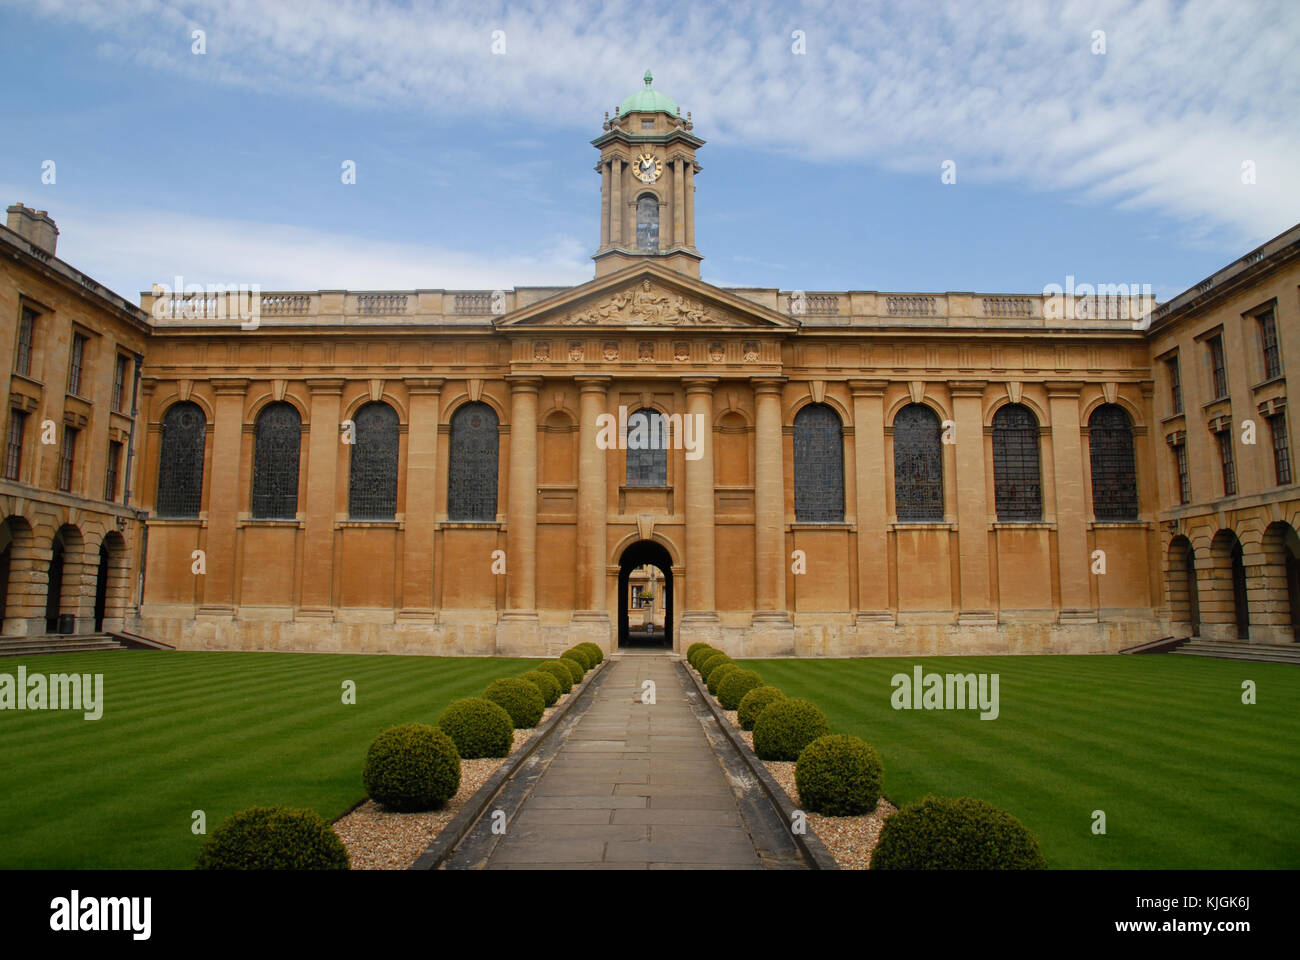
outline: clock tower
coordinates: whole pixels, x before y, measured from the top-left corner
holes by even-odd
[[[649,259],[698,278],[702,256],[696,251],[694,233],[694,175],[702,169],[695,159],[695,150],[705,142],[692,135],[693,122],[672,99],[653,89],[651,72],[645,71],[643,89],[625,99],[603,123],[604,134],[591,142],[601,151],[596,170],[601,176],[601,243],[594,256],[597,277]]]

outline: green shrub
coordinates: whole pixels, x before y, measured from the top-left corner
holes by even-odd
[[[689,646],[686,653],[686,659],[693,668],[695,664],[695,655],[700,651],[711,647],[707,642],[696,642]]]
[[[717,695],[718,688],[723,679],[729,675],[742,669],[738,664],[729,661],[718,665],[709,672],[707,680],[707,686],[710,694]]]
[[[596,661],[589,650],[579,645],[570,648],[563,653],[560,657],[573,659],[583,667],[584,673],[592,668],[596,665]]]
[[[560,688],[558,682],[554,676],[547,672],[539,670],[533,670],[521,674],[519,679],[525,680],[531,683],[537,688],[543,699],[544,706],[549,707],[555,704],[560,695]]]
[[[687,660],[691,667],[700,672],[702,668],[703,662],[711,656],[721,653],[710,645],[704,644],[702,645],[695,645],[697,648],[693,654],[688,654]]]
[[[731,658],[724,653],[718,652],[706,658],[701,658],[698,670],[702,679],[707,682],[711,670],[724,663],[732,662]]]
[[[834,816],[851,816],[869,812],[875,808],[882,791],[883,765],[876,751],[862,739],[853,736],[833,734],[819,737],[802,750],[796,764],[796,785],[801,805],[808,810]]]
[[[754,751],[760,759],[775,761],[796,761],[801,752],[809,743],[831,732],[827,720],[818,708],[807,700],[786,698],[774,701],[760,714],[753,727]]]
[[[538,665],[537,670],[548,673],[555,679],[559,687],[561,695],[568,694],[574,682],[572,674],[568,666],[557,660],[549,660]]]
[[[759,686],[745,694],[740,701],[738,707],[738,721],[743,730],[752,731],[755,722],[764,709],[772,703],[785,698],[784,692],[774,686]]]
[[[498,704],[485,698],[465,698],[451,702],[438,719],[437,725],[453,742],[461,759],[500,757],[508,756],[512,745],[514,727],[511,716]]]
[[[690,662],[690,666],[695,667],[695,673],[700,674],[705,673],[705,664],[710,657],[717,657],[721,652],[723,657],[728,656],[716,647],[706,647],[696,650],[694,661]]]
[[[1016,870],[1045,869],[1046,862],[1034,837],[1015,817],[981,800],[966,797],[954,798],[928,796],[906,806],[885,820],[871,863],[871,869],[950,870]]]
[[[753,670],[741,668],[729,673],[718,685],[718,698],[721,706],[726,710],[737,710],[741,699],[751,690],[762,685],[762,680],[759,674]]]
[[[349,859],[346,849],[329,824],[313,810],[281,807],[249,807],[227,817],[205,840],[196,865],[198,870],[349,870]]]
[[[534,728],[540,720],[545,708],[543,699],[537,688],[529,682],[518,678],[504,678],[493,681],[485,690],[483,696],[501,706],[509,716],[515,728]]]
[[[574,659],[566,655],[562,655],[559,662],[567,667],[570,671],[573,683],[577,684],[581,681],[586,671],[585,665],[581,662]]]
[[[593,642],[585,642],[577,646],[590,650],[594,658],[594,664],[598,665],[604,661],[604,652],[600,646]]]
[[[460,759],[455,744],[447,734],[427,724],[408,723],[389,728],[376,737],[369,747],[362,775],[369,797],[391,810],[403,812],[423,811],[439,807],[458,791],[460,780]]]

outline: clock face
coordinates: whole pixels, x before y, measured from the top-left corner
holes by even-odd
[[[634,165],[635,173],[638,179],[645,183],[654,183],[662,173],[662,162],[650,153],[644,153],[638,157]]]

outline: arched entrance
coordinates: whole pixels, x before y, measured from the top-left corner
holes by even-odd
[[[111,530],[104,538],[99,549],[94,612],[94,628],[96,632],[122,630],[129,591],[129,574],[126,567],[126,543],[120,533]]]
[[[1258,639],[1264,642],[1293,642],[1300,638],[1300,537],[1290,523],[1279,521],[1272,523],[1265,529],[1260,546],[1263,562],[1259,570],[1260,595],[1262,599],[1251,617]]]
[[[1176,536],[1171,542],[1168,553],[1168,579],[1171,616],[1174,623],[1187,623],[1188,636],[1198,636],[1200,632],[1199,598],[1196,575],[1194,549],[1186,536]]]
[[[1231,554],[1233,594],[1236,618],[1237,639],[1249,639],[1250,617],[1244,560],[1244,552],[1240,541],[1235,541]]]
[[[655,644],[672,648],[674,608],[673,599],[672,559],[666,548],[654,541],[642,540],[629,545],[621,555],[618,583],[618,636],[619,646]],[[642,568],[651,568],[659,574],[646,579],[646,583],[652,584],[652,610],[658,608],[662,594],[663,625],[662,635],[656,630],[652,636],[639,631],[631,633],[629,626],[633,574]],[[645,619],[642,611],[638,610],[638,625]]]
[[[85,545],[81,532],[74,525],[65,525],[56,532],[51,544],[51,556],[48,569],[48,583],[46,596],[45,623],[46,632],[70,634],[78,630],[77,620],[80,601],[83,560]]]

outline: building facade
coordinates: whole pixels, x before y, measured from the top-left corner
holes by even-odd
[[[1284,370],[1300,350],[1300,228],[1287,232],[1140,321],[1094,296],[718,288],[701,280],[694,228],[698,140],[690,117],[649,83],[618,107],[596,139],[602,224],[593,281],[573,287],[460,290],[260,292],[250,306],[227,294],[156,291],[141,297],[143,365],[133,462],[143,527],[124,548],[143,573],[126,605],[134,631],[189,648],[542,656],[590,638],[610,650],[627,631],[635,571],[654,566],[664,628],[676,650],[703,639],[739,655],[807,656],[1110,652],[1180,632],[1289,643],[1299,600]],[[30,547],[38,564],[50,519]]]

